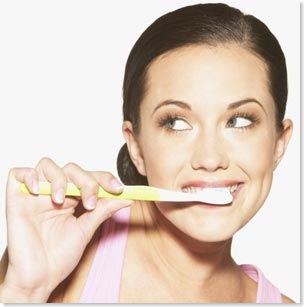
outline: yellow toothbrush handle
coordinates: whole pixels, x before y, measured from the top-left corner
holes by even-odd
[[[118,195],[114,195],[107,192],[102,189],[100,190],[98,196],[99,197],[108,197],[133,200],[137,200],[156,201],[160,201],[160,195],[158,191],[148,186],[125,186],[123,191],[122,193]],[[102,195],[103,196],[99,196],[101,193]],[[101,191],[102,190],[103,190],[102,194]]]
[[[100,187],[98,194],[98,198],[115,198],[122,199],[137,200],[158,201],[160,200],[160,196],[158,192],[150,187],[146,186],[125,186],[122,193],[118,194],[113,194],[107,191]],[[66,196],[81,196],[81,191],[72,183],[67,183]],[[48,182],[39,182],[39,194],[44,195],[51,195],[51,184]],[[26,184],[21,184],[20,188],[22,192],[26,194],[30,194],[30,192],[25,185]]]

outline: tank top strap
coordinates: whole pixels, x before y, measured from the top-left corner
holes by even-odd
[[[118,211],[110,218],[103,223],[102,227],[100,240],[97,249],[83,292],[80,299],[80,303],[119,303],[119,297],[120,283],[128,232],[128,228],[130,216],[130,207],[126,207]]]
[[[241,269],[258,284],[257,296],[256,303],[282,303],[282,299],[280,291],[267,279],[261,270],[257,267],[253,265],[247,264],[242,264],[244,265],[240,265]]]
[[[80,303],[119,303],[120,282],[124,259],[125,249],[127,240],[130,215],[130,208],[128,207],[117,211],[113,216],[103,223],[100,238],[95,256],[82,294],[80,299]],[[264,275],[262,271],[256,266],[248,264],[241,264],[241,269],[258,284],[258,287],[256,303],[282,303],[281,293]]]

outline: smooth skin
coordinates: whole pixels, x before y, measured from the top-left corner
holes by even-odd
[[[134,133],[131,122],[124,122],[123,131],[132,160],[141,174],[147,176],[150,185],[176,190],[190,188],[194,185],[218,184],[223,185],[239,184],[231,206],[211,207],[194,204],[169,204],[137,202],[131,206],[131,218],[120,289],[120,302],[255,302],[257,286],[234,262],[230,253],[232,237],[240,229],[258,212],[269,192],[273,173],[283,156],[292,133],[292,121],[284,120],[282,132],[276,129],[274,102],[269,92],[266,66],[260,59],[239,45],[220,45],[216,47],[196,46],[178,49],[160,57],[149,68],[146,94],[142,102],[140,132]],[[98,239],[98,228],[104,220],[122,207],[130,206],[131,202],[116,200],[95,200],[98,184],[111,192],[119,193],[121,189],[111,174],[100,172],[88,172],[73,163],[61,168],[49,159],[43,159],[35,169],[13,169],[9,175],[7,193],[8,245],[9,256],[2,261],[2,282],[0,290],[0,301],[10,302],[78,302],[96,251]],[[22,195],[17,187],[24,181],[34,194],[37,180],[50,180],[53,186],[52,198],[44,196]],[[71,181],[81,188],[84,209],[74,217],[75,209],[80,201],[74,198],[62,198],[62,191],[67,181]],[[283,295],[283,302],[293,301]]]
[[[231,238],[240,229],[257,213],[268,195],[272,180],[273,173],[285,153],[292,131],[292,122],[286,118],[283,123],[283,131],[278,131],[276,127],[274,102],[268,88],[268,79],[266,66],[259,58],[238,45],[226,45],[214,48],[202,46],[192,46],[167,53],[156,60],[149,69],[146,93],[141,106],[141,124],[139,133],[134,133],[131,122],[125,122],[123,131],[128,144],[131,157],[139,172],[147,177],[150,185],[176,190],[181,190],[186,186],[212,184],[229,185],[236,182],[241,183],[232,205],[211,208],[206,206],[171,204],[151,206],[142,206],[141,218],[159,231],[146,231],[147,238],[157,251],[159,261],[156,265],[169,275],[164,293],[172,293],[171,301],[194,302],[254,302],[256,297],[256,289],[235,264],[230,254]],[[161,300],[154,294],[150,301],[167,301],[163,296]],[[179,301],[175,299],[178,295],[182,296]],[[132,292],[132,286],[125,293]],[[180,280],[182,285],[175,286]]]
[[[141,174],[147,176],[150,185],[175,190],[181,190],[186,186],[210,184],[229,185],[236,183],[242,183],[232,207],[228,206],[213,210],[199,206],[188,206],[183,211],[177,203],[170,206],[157,206],[161,214],[188,235],[201,241],[220,241],[229,239],[256,214],[264,202],[270,190],[273,173],[283,156],[292,131],[292,123],[287,118],[283,123],[284,127],[283,132],[276,130],[274,101],[268,89],[266,65],[254,55],[237,45],[229,45],[222,47],[212,48],[198,46],[181,49],[163,56],[154,62],[149,70],[147,91],[141,107],[141,129],[138,135],[134,134],[130,123],[125,123],[125,133],[134,162]],[[168,123],[164,122],[168,117]]]

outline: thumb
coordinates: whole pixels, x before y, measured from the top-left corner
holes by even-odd
[[[96,206],[94,210],[84,212],[78,219],[79,226],[82,230],[88,244],[99,226],[106,220],[112,216],[116,212],[121,209],[127,207],[129,207],[135,202],[131,200],[111,199],[99,199]]]

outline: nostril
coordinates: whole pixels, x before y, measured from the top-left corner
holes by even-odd
[[[211,129],[207,130],[204,130],[204,132],[201,132],[200,136],[193,145],[194,145],[192,155],[192,159],[191,163],[194,170],[203,169],[209,172],[213,172],[219,169],[228,169],[229,163],[228,152],[224,142],[221,137],[214,132],[210,131]]]
[[[229,165],[228,159],[227,159],[224,157],[215,157],[217,156],[209,157],[203,156],[198,159],[193,160],[192,163],[192,168],[195,170],[204,169],[205,171],[212,172],[216,171],[219,169],[227,169]]]

